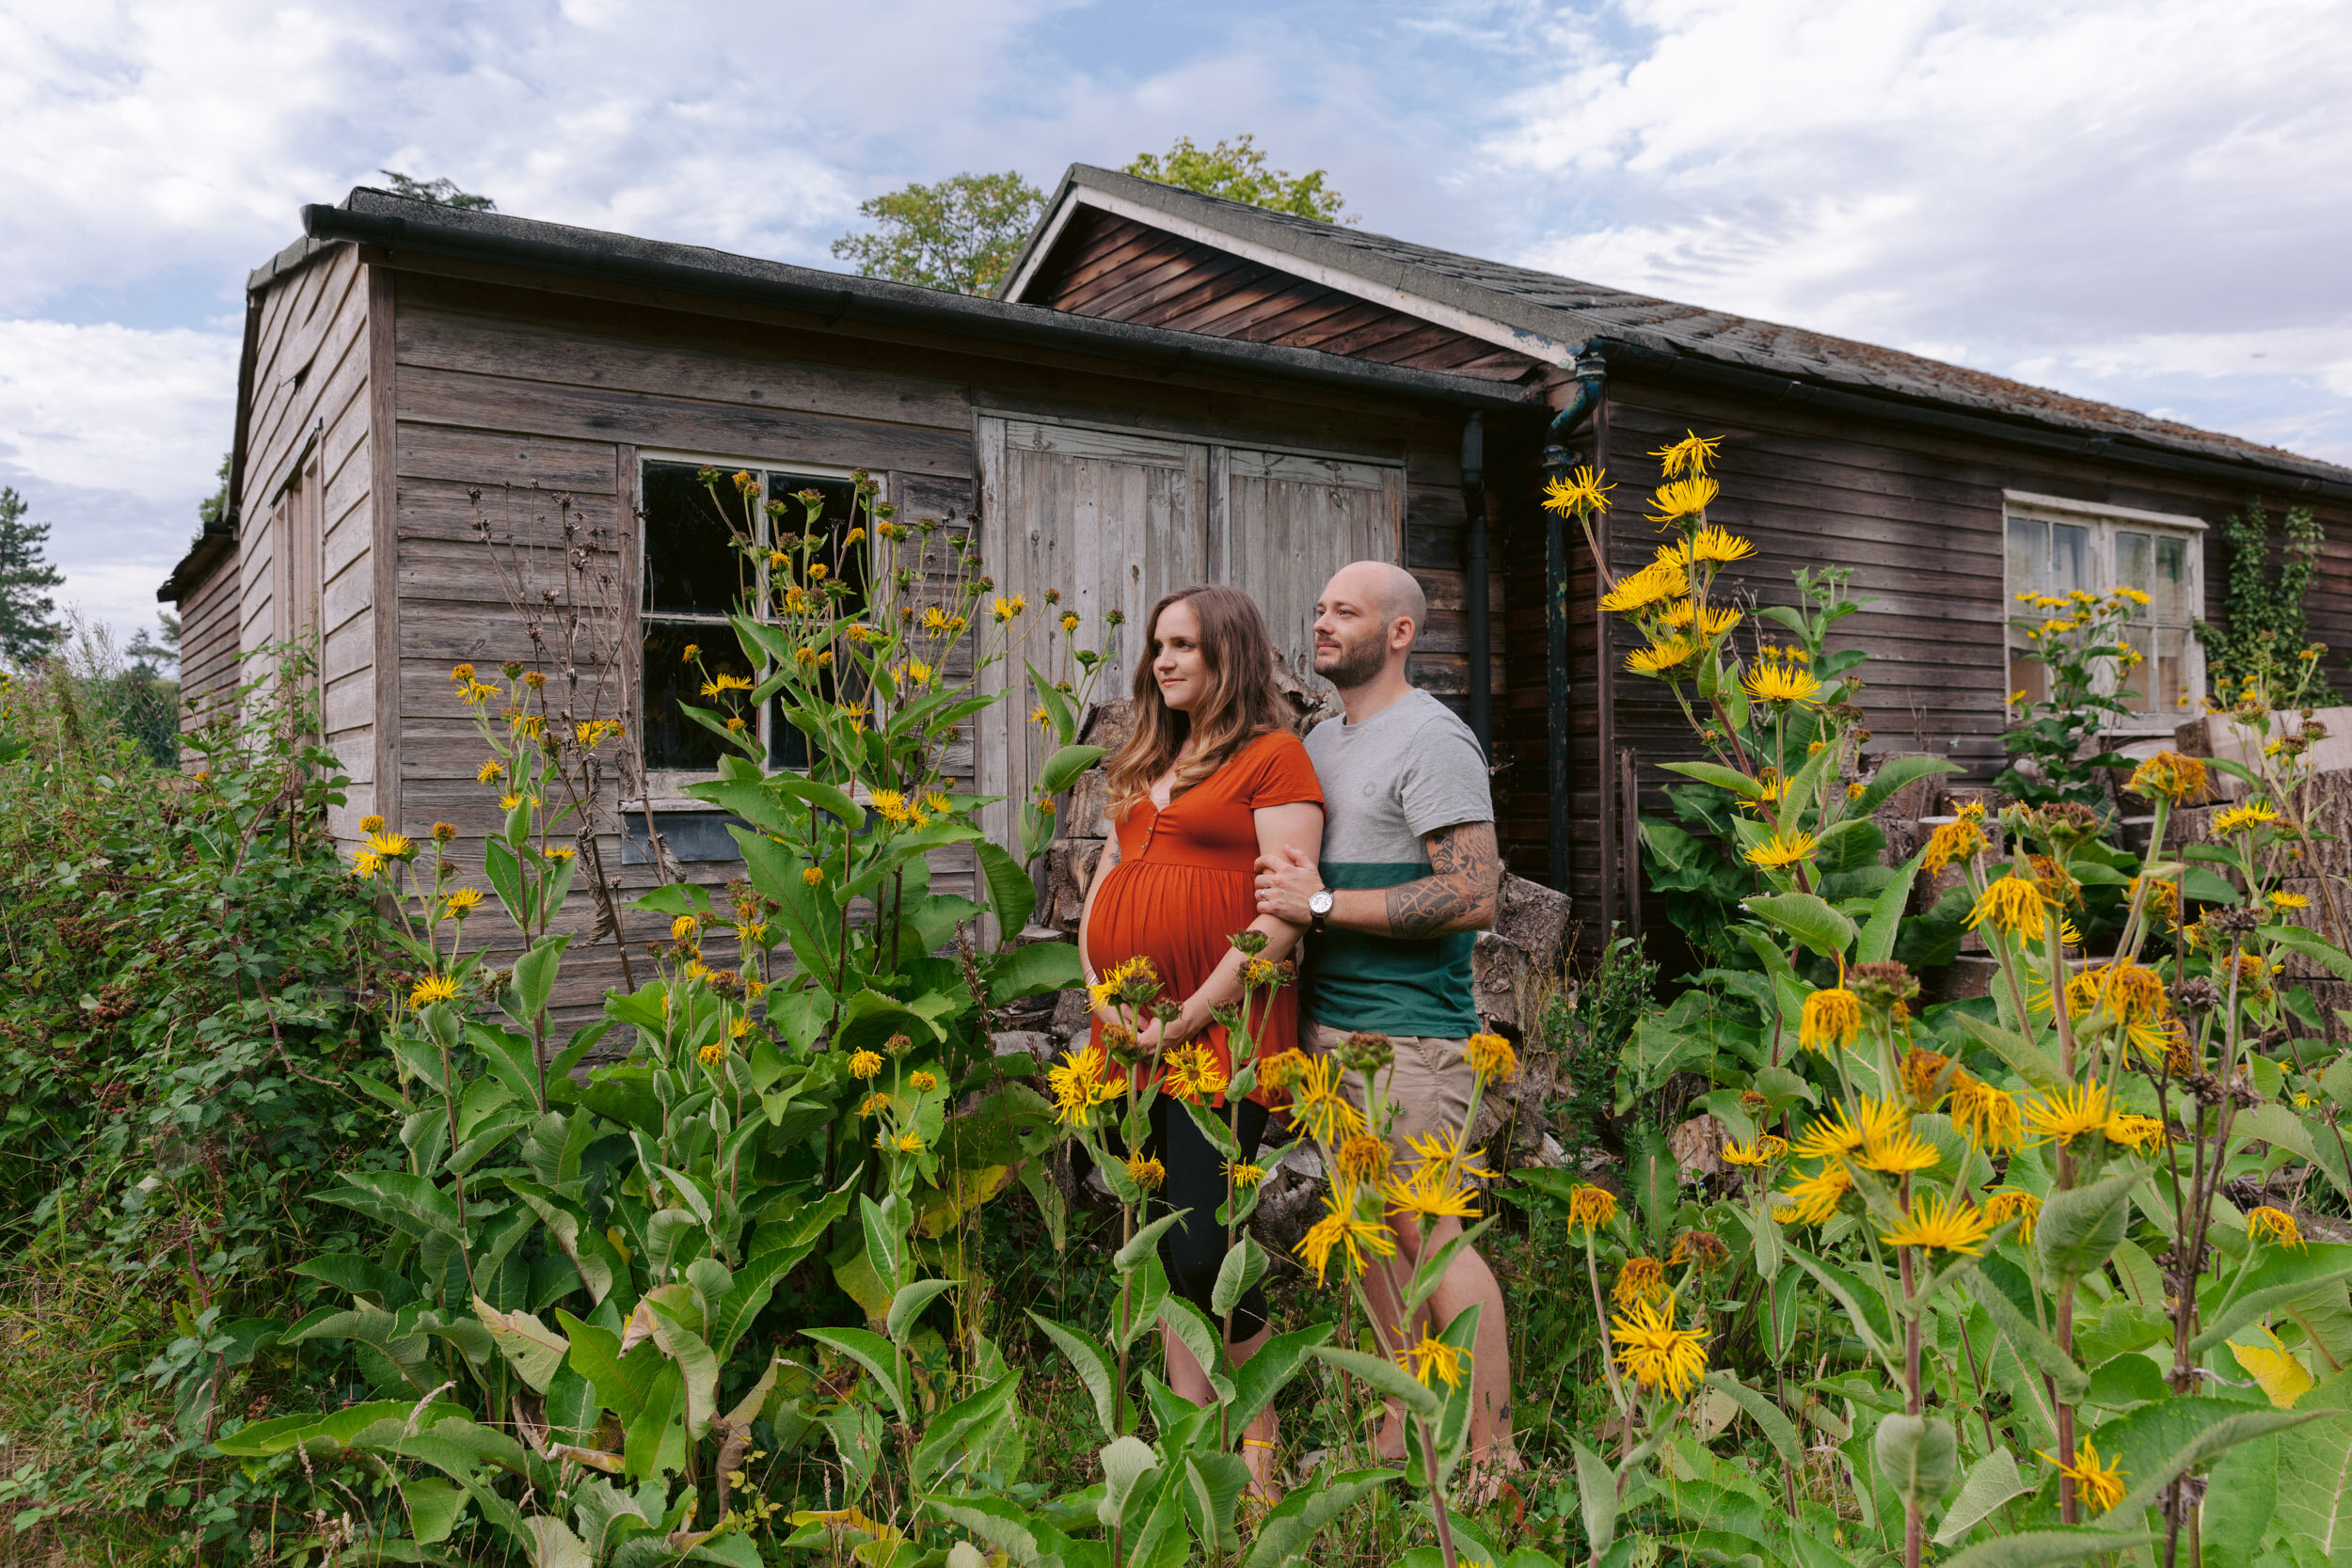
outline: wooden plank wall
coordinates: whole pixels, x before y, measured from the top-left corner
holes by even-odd
[[[233,693],[238,681],[240,567],[233,545],[178,606],[182,623],[180,663],[181,734],[191,735],[208,723]],[[206,766],[201,756],[183,749],[183,767],[190,771]]]
[[[1689,431],[1724,438],[1715,473],[1724,491],[1709,518],[1754,542],[1757,552],[1724,575],[1764,605],[1796,603],[1790,574],[1797,566],[1851,566],[1851,593],[1877,601],[1845,621],[1831,645],[1868,651],[1862,701],[1872,752],[1927,752],[1962,762],[1971,782],[1985,783],[2004,766],[2004,488],[2200,517],[2213,525],[2263,486],[2253,474],[2240,486],[1892,424],[1869,426],[1780,401],[1759,402],[1691,386],[1613,376],[1610,389],[1608,469],[1616,490],[1614,568],[1621,573],[1646,562],[1660,536],[1642,517],[1641,501],[1661,478],[1653,452]],[[1571,655],[1575,894],[1581,912],[1597,911],[1599,768],[1592,576],[1584,568],[1574,580]],[[1539,740],[1542,705],[1541,522],[1531,496],[1515,504],[1510,563],[1513,733],[1523,745]],[[1609,657],[1617,664],[1616,744],[1639,749],[1646,810],[1662,810],[1661,762],[1698,754],[1665,685],[1621,671],[1633,637],[1620,626]],[[2331,644],[2340,690],[2352,690],[2344,652],[2352,636],[2352,507],[2316,507],[2329,536],[2310,604],[2313,636]],[[1519,767],[1509,815],[1515,839],[1532,849],[1544,841],[1541,765]],[[2209,533],[2205,565],[2208,618],[2220,618],[2228,555]],[[2267,496],[2276,518],[2286,510],[2283,489]],[[1645,925],[1663,926],[1655,900],[1646,901]],[[1586,561],[1580,539],[1571,559]]]
[[[1095,209],[1082,207],[1066,225],[1046,262],[1023,292],[1024,300],[1092,316],[1255,341],[1308,348],[1381,362],[1513,382],[1541,368],[1537,361],[1518,353],[1225,251]]]
[[[485,671],[527,652],[528,641],[485,572],[469,490],[501,507],[504,484],[564,492],[620,545],[614,569],[633,583],[634,464],[641,450],[865,468],[881,475],[903,516],[952,516],[968,529],[978,499],[973,435],[976,404],[1271,448],[1294,444],[1406,456],[1408,526],[1417,507],[1431,520],[1407,530],[1407,549],[1439,606],[1416,677],[1458,698],[1461,688],[1458,474],[1453,464],[1458,426],[1413,408],[1288,388],[1200,387],[1157,375],[1108,373],[1100,359],[1070,364],[1032,352],[1006,360],[954,341],[891,341],[817,330],[815,322],[723,320],[646,305],[564,297],[466,277],[401,270],[392,341],[399,586],[401,773],[405,823],[413,832],[443,819],[458,828],[457,859],[475,876],[497,793],[474,779],[485,753],[447,679],[451,665],[469,660]],[[591,988],[620,981],[616,951],[604,944],[566,960],[567,976]],[[608,866],[629,895],[653,882],[650,866],[619,867],[616,837],[607,836]],[[659,937],[662,922],[632,916],[626,928],[632,944]],[[589,929],[587,900],[578,894],[561,929]],[[717,880],[739,869],[730,863],[706,868]],[[1019,725],[1025,706],[990,719]]]
[[[269,286],[257,336],[237,561],[239,651],[247,654],[268,641],[307,634],[318,650],[325,737],[353,783],[345,805],[330,812],[329,828],[341,840],[356,839],[358,819],[376,809],[373,632],[369,314],[367,276],[351,245],[336,245]],[[263,669],[250,660],[241,678],[253,680]]]

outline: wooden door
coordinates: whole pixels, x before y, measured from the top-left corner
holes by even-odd
[[[1211,514],[1209,579],[1239,586],[1256,596],[1268,623],[1277,654],[1302,684],[1318,690],[1328,686],[1312,673],[1312,621],[1321,588],[1332,574],[1350,562],[1371,559],[1401,563],[1403,470],[1394,465],[1265,451],[1220,448],[1216,454],[1216,501]]]
[[[1000,596],[1021,595],[1028,606],[1015,654],[986,672],[984,690],[1011,689],[1005,704],[977,726],[978,791],[1007,799],[983,813],[982,827],[1001,842],[1017,842],[1017,815],[1043,757],[1044,735],[1026,716],[1036,705],[1023,658],[1054,679],[1061,636],[1056,618],[1066,609],[1081,617],[1077,643],[1109,655],[1092,690],[1097,702],[1126,695],[1146,640],[1144,619],[1154,600],[1170,590],[1208,579],[1209,447],[1200,443],[982,415],[977,429],[983,493],[980,532],[986,571]],[[1062,602],[1049,610],[1047,592],[1058,591]],[[1124,624],[1111,627],[1104,617],[1120,611]]]

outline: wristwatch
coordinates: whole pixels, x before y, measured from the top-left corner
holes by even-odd
[[[1319,889],[1309,897],[1307,906],[1311,915],[1311,926],[1313,932],[1320,933],[1325,930],[1327,920],[1333,909],[1335,897],[1329,889]]]

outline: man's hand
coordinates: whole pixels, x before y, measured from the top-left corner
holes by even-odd
[[[1301,927],[1311,924],[1312,917],[1308,906],[1308,897],[1324,887],[1316,863],[1308,859],[1295,846],[1284,845],[1279,856],[1260,855],[1255,863],[1258,911]]]

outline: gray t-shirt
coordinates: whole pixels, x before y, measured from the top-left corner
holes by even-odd
[[[1431,871],[1422,835],[1455,824],[1494,820],[1486,760],[1470,727],[1429,693],[1416,689],[1359,725],[1328,720],[1309,734],[1305,744],[1323,788],[1326,815],[1320,872],[1326,885],[1335,889],[1384,888],[1427,877]],[[1304,1018],[1345,1031],[1373,1030],[1398,1036],[1462,1037],[1477,1030],[1470,959],[1475,935],[1465,931],[1429,939],[1405,939],[1333,929],[1311,939],[1301,985]]]

